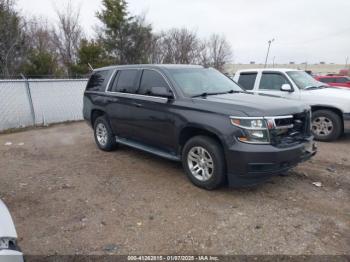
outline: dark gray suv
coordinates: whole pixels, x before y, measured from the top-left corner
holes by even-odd
[[[88,83],[84,96],[84,118],[93,127],[96,142],[99,148],[106,151],[111,151],[121,144],[136,148],[175,161],[181,161],[188,177],[195,185],[207,189],[214,189],[227,182],[232,186],[257,184],[273,175],[283,173],[313,156],[317,152],[310,129],[311,109],[302,103],[265,95],[258,95],[247,93],[233,81],[214,69],[188,65],[132,65],[130,66],[113,66],[95,70]]]

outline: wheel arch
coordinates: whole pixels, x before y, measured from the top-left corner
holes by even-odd
[[[91,111],[91,115],[90,119],[92,127],[93,127],[95,122],[97,118],[101,116],[106,115],[106,112],[102,110],[98,109],[95,109]]]
[[[344,132],[344,123],[343,114],[342,110],[339,109],[335,107],[322,105],[313,105],[315,106],[311,106],[312,113],[313,113],[320,110],[327,110],[331,111],[336,114],[340,117],[342,124],[342,128]]]
[[[225,145],[224,141],[223,140],[217,132],[211,129],[194,125],[189,125],[184,127],[180,130],[178,138],[179,150],[179,154],[181,154],[182,150],[185,145],[187,141],[196,136],[200,136],[201,135],[210,137],[217,141],[224,151],[225,149],[224,145]]]

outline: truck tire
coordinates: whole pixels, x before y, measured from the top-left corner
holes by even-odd
[[[314,112],[313,111],[312,122],[312,132],[316,140],[320,141],[327,142],[333,141],[339,138],[343,132],[343,125],[340,116],[330,110],[318,110]]]
[[[192,183],[198,187],[203,188],[209,190],[213,190],[220,187],[224,183],[226,179],[226,169],[225,160],[222,148],[217,141],[209,137],[205,136],[196,136],[189,140],[185,145],[183,149],[182,156],[182,163],[186,174]]]
[[[94,125],[94,133],[95,141],[99,149],[109,152],[109,151],[113,151],[117,146],[116,140],[108,121],[106,117],[107,116],[100,116],[95,120]]]

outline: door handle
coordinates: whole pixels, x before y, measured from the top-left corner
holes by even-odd
[[[119,101],[118,98],[107,98],[106,100],[109,102],[118,102]]]
[[[142,106],[142,104],[138,103],[133,103],[133,105],[139,108],[143,107]]]

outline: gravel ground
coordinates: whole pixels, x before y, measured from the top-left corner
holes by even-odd
[[[350,254],[350,137],[345,137],[338,142],[325,144],[319,142],[319,154],[312,160],[291,171],[287,177],[276,177],[264,184],[254,188],[238,189],[223,188],[212,192],[205,191],[192,186],[185,176],[180,165],[139,151],[123,147],[115,152],[107,153],[98,150],[94,144],[92,130],[84,123],[74,123],[10,134],[0,135],[0,197],[8,206],[14,218],[20,238],[19,243],[25,253],[35,255],[64,254],[204,254],[310,254]],[[314,186],[313,182],[320,182],[322,187]],[[4,145],[10,141],[13,145]]]

